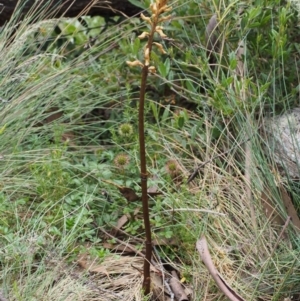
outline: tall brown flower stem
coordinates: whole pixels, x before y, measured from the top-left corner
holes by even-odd
[[[144,66],[142,70],[142,75],[140,95],[139,110],[139,143],[140,149],[141,179],[142,197],[143,211],[143,215],[146,237],[146,252],[144,260],[144,275],[143,286],[144,294],[147,295],[150,293],[150,265],[152,253],[151,227],[150,223],[149,212],[149,208],[147,190],[147,180],[148,176],[147,173],[146,160],[145,141],[144,118],[145,92],[148,73],[148,66]]]
[[[145,130],[144,119],[145,98],[146,88],[147,79],[149,70],[148,71],[149,66],[145,64],[142,69],[142,73],[140,93],[139,106],[139,136],[140,158],[140,164],[142,196],[143,212],[143,216],[145,229],[146,241],[146,251],[144,261],[144,275],[143,286],[144,294],[147,295],[150,293],[150,266],[152,254],[152,246],[151,229],[149,213],[149,209],[147,189],[147,182],[148,178],[146,162]],[[152,29],[146,46],[149,50],[149,57],[151,54],[153,37],[154,35],[156,24],[153,31]]]
[[[149,209],[147,189],[147,182],[148,176],[147,172],[146,159],[145,132],[144,115],[145,99],[147,79],[149,72],[153,73],[157,72],[154,66],[150,66],[152,47],[154,44],[161,53],[166,53],[163,47],[160,43],[153,42],[154,34],[157,33],[161,38],[165,38],[166,36],[163,32],[161,26],[157,25],[164,21],[169,20],[171,16],[161,17],[160,19],[160,15],[171,10],[171,8],[167,6],[167,0],[157,0],[149,6],[152,12],[152,17],[147,17],[141,14],[141,18],[149,24],[150,24],[150,32],[143,32],[139,37],[140,39],[149,38],[144,49],[144,64],[138,60],[132,61],[134,62],[126,61],[129,66],[142,66],[142,73],[139,104],[139,136],[140,158],[140,166],[142,195],[143,215],[146,237],[146,252],[144,260],[144,274],[143,289],[146,296],[150,293],[150,266],[152,254],[152,248],[151,229],[149,213]]]

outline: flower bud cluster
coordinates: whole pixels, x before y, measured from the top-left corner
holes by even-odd
[[[146,44],[144,51],[144,64],[138,60],[125,62],[130,66],[142,66],[140,67],[149,66],[148,69],[150,73],[156,73],[156,69],[155,66],[150,66],[150,59],[151,51],[153,44],[158,49],[161,54],[166,54],[162,44],[152,41],[154,33],[156,33],[163,39],[168,37],[163,31],[163,27],[158,25],[165,21],[170,20],[171,15],[163,16],[165,17],[160,17],[160,15],[166,12],[171,12],[171,7],[167,5],[168,0],[157,0],[149,6],[152,13],[151,17],[148,17],[141,13],[141,18],[151,26],[151,32],[145,31],[137,38],[142,39],[149,38],[152,34],[151,42]]]

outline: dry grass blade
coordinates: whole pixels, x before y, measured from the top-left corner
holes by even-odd
[[[81,264],[82,270],[78,273],[77,271],[78,279],[78,283],[87,270],[91,275],[86,282],[87,288],[94,293],[95,299],[87,296],[80,300],[116,300],[116,296],[121,300],[126,300],[130,301],[142,300],[142,276],[139,270],[143,265],[143,258],[130,256],[108,256],[103,262],[99,263],[85,255],[85,268]]]

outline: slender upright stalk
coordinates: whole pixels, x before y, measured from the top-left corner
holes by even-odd
[[[154,34],[158,33],[162,38],[166,37],[162,30],[162,27],[157,25],[160,23],[170,18],[170,16],[159,18],[160,14],[170,10],[170,7],[167,6],[167,0],[156,0],[156,2],[151,4],[150,8],[152,12],[151,18],[141,14],[141,18],[145,21],[149,23],[151,27],[150,32],[144,32],[138,37],[141,39],[148,37],[148,41],[144,49],[144,63],[137,60],[133,62],[127,62],[128,65],[133,66],[142,66],[142,73],[139,104],[139,136],[140,158],[140,170],[142,194],[143,214],[146,238],[146,251],[144,261],[144,272],[143,289],[146,296],[150,293],[150,266],[152,254],[152,248],[151,229],[149,213],[149,209],[147,189],[147,180],[148,178],[146,160],[145,131],[144,111],[145,105],[145,99],[147,79],[149,72],[155,73],[156,71],[154,66],[149,66],[151,58],[152,46],[155,45],[161,53],[165,53],[165,52],[161,44],[153,42]]]
[[[149,69],[148,64],[145,64],[142,69],[142,73],[140,93],[139,106],[139,138],[141,173],[140,175],[141,179],[142,196],[143,212],[143,216],[145,229],[146,241],[146,251],[144,261],[144,279],[143,284],[144,294],[147,295],[150,293],[150,266],[152,254],[152,246],[151,229],[149,213],[149,209],[147,189],[147,178],[148,180],[146,161],[145,131],[144,126],[144,116],[145,100],[146,86]],[[153,21],[151,31],[148,38],[148,42],[145,49],[149,49],[149,57],[151,56],[152,46],[155,29],[157,25],[158,15]]]
[[[148,73],[148,66],[145,65],[142,70],[142,74],[140,94],[139,111],[139,136],[140,158],[140,172],[142,193],[143,215],[145,229],[146,239],[146,252],[144,260],[144,275],[143,286],[144,294],[147,295],[150,293],[150,265],[152,253],[151,227],[150,223],[149,212],[148,196],[147,191],[147,182],[148,174],[147,176],[146,157],[145,137],[144,120],[145,93],[146,84]]]

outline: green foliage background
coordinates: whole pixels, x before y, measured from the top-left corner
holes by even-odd
[[[259,130],[261,117],[280,113],[299,105],[299,14],[291,3],[279,1],[180,1],[171,2],[173,19],[165,24],[166,40],[157,39],[167,50],[166,56],[155,52],[152,57],[159,74],[150,77],[147,89],[146,119],[147,155],[151,186],[157,187],[163,194],[151,200],[151,220],[155,238],[162,239],[180,238],[175,245],[161,246],[160,253],[164,260],[175,263],[199,293],[199,301],[204,295],[204,286],[208,285],[209,297],[217,293],[216,288],[207,281],[199,285],[199,268],[201,264],[194,250],[195,242],[201,234],[206,234],[211,242],[227,250],[229,244],[233,249],[223,259],[218,252],[214,252],[214,259],[225,274],[226,259],[230,260],[228,276],[246,299],[279,300],[299,292],[299,239],[295,229],[289,228],[289,243],[283,243],[273,252],[272,248],[280,233],[267,221],[258,201],[262,177],[274,194],[274,207],[286,218],[281,200],[276,193],[276,179],[271,168],[276,168],[269,153],[263,150],[264,143]],[[33,300],[34,289],[23,289],[25,278],[39,272],[38,263],[46,268],[45,258],[55,249],[57,258],[71,261],[84,249],[102,260],[111,252],[103,247],[103,236],[98,228],[111,229],[123,214],[127,214],[129,221],[123,229],[129,235],[143,239],[143,225],[140,212],[141,202],[127,202],[116,185],[129,187],[139,194],[139,155],[137,131],[137,116],[140,70],[128,67],[125,61],[143,58],[143,42],[136,38],[147,27],[139,18],[116,17],[109,19],[83,16],[82,20],[42,20],[31,25],[27,18],[17,30],[13,32],[13,22],[2,29],[0,36],[1,59],[0,70],[0,188],[0,241],[2,248],[0,258],[3,274],[0,278],[5,291],[11,295],[12,299]],[[252,228],[249,210],[245,207],[244,154],[245,132],[252,138],[253,165],[261,167],[252,182],[259,232]],[[206,56],[205,27],[213,12],[218,15],[221,53],[217,55],[218,66],[212,74]],[[247,49],[244,58],[247,70],[242,82],[234,73],[237,64],[236,53],[239,40],[244,40]],[[198,178],[188,185],[186,181],[195,166],[208,161]],[[241,99],[239,92],[243,89],[248,92],[247,102]],[[116,161],[119,154],[126,157],[124,166]],[[229,222],[218,217],[219,213],[229,214]],[[294,205],[299,210],[299,197],[294,195]],[[123,124],[131,126],[129,132],[121,131]],[[204,213],[200,210],[211,210],[217,214]],[[283,179],[287,186],[295,184]],[[170,163],[176,170],[170,173]],[[257,249],[248,246],[254,242]],[[147,8],[150,2],[142,1]]]

